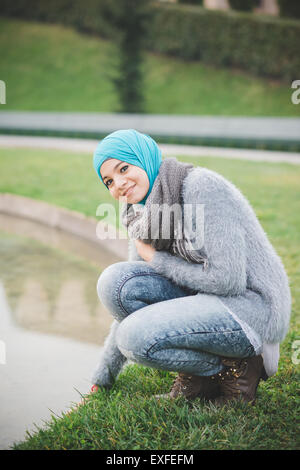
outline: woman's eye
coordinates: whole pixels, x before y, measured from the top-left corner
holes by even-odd
[[[122,167],[120,171],[121,173],[122,171],[122,173],[126,171],[128,167],[128,165],[126,165]],[[112,179],[108,179],[110,180],[107,180],[105,184],[106,184],[107,188],[108,187],[111,185],[112,181]]]

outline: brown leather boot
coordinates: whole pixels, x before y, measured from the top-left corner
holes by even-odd
[[[209,377],[201,376],[190,375],[183,373],[179,373],[173,383],[171,391],[169,393],[161,395],[156,395],[156,398],[165,398],[174,399],[180,396],[182,396],[187,399],[192,400],[198,397],[206,399],[213,399],[217,397],[220,393],[220,386],[218,381],[212,381],[210,375]]]
[[[266,380],[268,377],[264,369],[262,355],[253,357],[240,359],[232,358],[223,358],[222,361],[225,367],[223,371],[210,377],[212,381],[219,383],[220,386],[221,396],[214,400],[214,404],[225,404],[231,401],[240,400],[254,404],[256,396],[256,390],[261,379]]]

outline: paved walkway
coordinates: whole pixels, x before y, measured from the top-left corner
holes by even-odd
[[[160,147],[164,156],[193,156],[218,157],[222,158],[246,160],[273,162],[285,162],[298,165],[300,164],[300,153],[273,151],[269,151],[223,148],[178,145],[160,144]],[[43,137],[17,136],[12,136],[0,135],[0,147],[23,148],[39,148],[64,150],[88,153],[92,155],[97,145],[98,141],[94,140],[65,138]]]
[[[0,116],[0,129],[16,129],[40,131],[83,132],[106,134],[118,129],[124,129],[133,128],[145,133],[155,136],[202,138],[234,139],[262,140],[300,142],[300,118],[260,117],[240,117],[165,115],[100,113],[41,112],[0,111]]]

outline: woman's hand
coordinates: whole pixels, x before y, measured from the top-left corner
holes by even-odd
[[[151,245],[145,243],[140,240],[135,240],[135,244],[138,254],[147,262],[151,262],[153,258],[156,251]]]
[[[65,413],[66,415],[70,415],[73,411],[78,410],[80,406],[84,405],[86,402],[86,398],[84,398],[70,410]],[[96,386],[98,385],[93,385],[90,390],[89,394],[96,393],[99,389],[100,387]]]

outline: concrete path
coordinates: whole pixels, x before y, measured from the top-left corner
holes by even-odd
[[[244,149],[194,146],[181,145],[159,144],[164,156],[194,156],[216,157],[232,159],[272,162],[283,162],[300,165],[300,153],[292,152],[268,151]],[[0,135],[0,147],[13,148],[39,148],[80,152],[88,153],[92,155],[98,142],[97,140],[65,138],[45,137],[40,137],[4,135]]]
[[[155,136],[202,138],[237,139],[300,142],[300,118],[262,117],[247,117],[168,115],[100,113],[56,112],[4,111],[0,110],[0,129],[20,129],[18,130],[81,132],[106,134],[118,129],[124,129],[133,128],[145,133]]]

